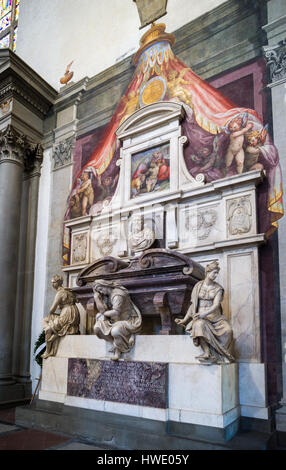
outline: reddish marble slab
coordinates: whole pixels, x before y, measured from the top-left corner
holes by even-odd
[[[67,394],[72,396],[137,405],[166,409],[168,406],[168,364],[164,363],[125,361],[115,361],[91,360],[75,358],[70,358],[68,368],[68,379]]]
[[[43,450],[63,443],[70,440],[70,439],[63,436],[42,431],[29,429],[29,430],[18,431],[4,435],[5,436],[0,436],[0,450]]]

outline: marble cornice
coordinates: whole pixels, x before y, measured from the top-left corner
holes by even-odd
[[[58,93],[24,62],[15,54],[9,50],[5,49],[0,51],[0,101],[2,102],[14,97],[35,114],[43,120],[53,105],[58,94]]]
[[[78,105],[81,100],[83,95],[86,91],[88,85],[89,79],[88,77],[84,77],[83,79],[75,83],[68,84],[61,89],[56,100],[54,104],[54,112],[59,112],[64,109],[72,105]]]
[[[276,31],[278,27],[284,26],[286,29],[286,15],[284,15],[274,20],[263,26],[262,25],[262,29],[268,33],[268,34],[274,32],[272,31]]]

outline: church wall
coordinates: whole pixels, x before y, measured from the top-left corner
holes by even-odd
[[[245,5],[237,5],[238,2],[230,1],[207,15],[184,25],[187,18],[181,18],[182,24],[177,23],[175,33],[177,41],[173,52],[196,72],[219,88],[252,74],[254,78],[254,106],[261,115],[266,106],[262,98],[259,102],[258,89],[263,86],[259,81],[264,73],[261,56],[261,45],[264,40],[260,27],[263,22],[263,11],[246,10]],[[85,36],[83,36],[76,45],[69,43],[69,50],[76,51],[80,49],[81,64],[74,64],[75,82],[86,76],[92,76],[90,80],[63,89],[55,107],[55,113],[58,119],[56,134],[56,145],[70,136],[65,127],[74,123],[74,135],[85,138],[88,134],[96,130],[100,131],[109,121],[120,98],[125,91],[134,70],[129,57],[115,64],[116,57],[123,54],[122,50],[114,51],[106,42],[106,47],[97,58],[90,63],[90,53],[84,56],[81,42]],[[34,324],[38,326],[40,317],[47,313],[53,297],[50,281],[52,275],[60,272],[62,266],[61,247],[62,224],[66,205],[66,199],[71,188],[71,180],[75,167],[70,164],[54,170],[46,168],[46,175],[50,172],[51,195],[49,229],[46,248],[48,261],[45,282],[41,276],[41,285],[45,285],[46,292],[44,300],[41,293],[35,292],[35,305],[42,305],[39,310],[34,309],[37,319]],[[55,86],[67,63],[75,57],[67,57],[64,47],[56,47],[49,50],[51,62],[55,64],[53,69],[49,64],[49,70],[44,63],[39,62],[39,55],[31,58],[31,65]],[[122,22],[127,20],[121,9],[120,13],[126,19],[119,24],[125,31],[136,31],[136,37],[129,38],[128,47],[138,48],[139,38],[143,32],[137,30],[137,12],[128,18],[128,25]],[[21,43],[21,33],[19,29],[19,53],[25,61],[25,42]],[[34,2],[23,1],[23,29],[25,16]],[[52,124],[47,126],[47,134],[55,131],[52,118]],[[168,17],[172,17],[170,8],[166,21],[168,33],[172,31],[168,25]],[[121,37],[113,42],[119,47],[123,46]],[[42,261],[39,257],[37,263],[39,272]],[[236,267],[234,257],[232,269],[235,273]],[[72,17],[72,6],[69,6],[69,13]],[[96,42],[102,41],[102,32]],[[223,2],[214,2],[214,7]],[[108,49],[108,58],[104,57]],[[45,193],[49,193],[48,184]],[[40,243],[40,231],[37,242]],[[42,220],[43,228],[46,221]],[[64,22],[68,23],[69,16]],[[99,34],[97,30],[92,34]],[[66,38],[66,33],[61,35]]]
[[[268,20],[263,29],[267,35],[269,46],[264,47],[266,58],[269,53],[268,60],[269,69],[268,78],[268,88],[269,98],[272,103],[272,110],[271,114],[274,140],[280,154],[281,167],[284,178],[286,173],[285,156],[286,141],[285,136],[285,126],[283,117],[285,117],[286,107],[285,95],[286,73],[285,68],[282,64],[285,59],[286,19],[286,3],[282,0],[272,0],[267,4],[268,12]],[[278,346],[280,347],[282,359],[282,365],[283,387],[281,404],[282,408],[276,412],[276,420],[277,430],[285,433],[286,429],[286,281],[286,263],[285,259],[286,247],[284,234],[286,227],[286,221],[284,216],[279,223],[279,230],[275,240],[276,244],[276,260],[279,252],[279,269],[276,269],[276,282],[275,286],[277,295],[277,315],[279,316],[282,339]],[[275,343],[274,337],[277,331],[273,331],[273,342]]]
[[[139,31],[139,18],[136,6],[133,1],[111,0],[83,0],[79,2],[75,0],[65,0],[49,2],[42,0],[22,0],[21,5],[21,13],[19,17],[17,48],[17,54],[55,88],[59,88],[59,80],[65,70],[66,65],[74,60],[75,82],[86,76],[91,77],[111,66],[120,58],[133,54],[137,49],[140,38],[147,28]],[[166,24],[169,32],[173,31],[192,20],[223,3],[223,0],[203,0],[190,4],[189,0],[168,0],[168,15],[162,19]]]

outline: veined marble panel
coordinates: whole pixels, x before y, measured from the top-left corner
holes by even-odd
[[[263,408],[267,407],[266,386],[266,371],[265,364],[257,363],[240,363],[239,366],[239,388],[240,404],[249,407],[258,407]]]
[[[205,267],[208,264],[213,261],[218,261],[220,268],[220,272],[216,281],[224,287],[224,298],[222,304],[224,314],[230,322],[233,329],[234,337],[234,355],[238,361],[260,361],[260,331],[259,308],[259,283],[258,260],[258,250],[256,246],[249,248],[231,249],[204,254],[196,255],[189,252],[192,259]]]
[[[239,359],[256,360],[260,360],[260,340],[259,309],[258,286],[258,281],[259,277],[258,270],[257,249],[252,249],[254,250],[227,254],[227,263],[228,283],[227,287],[228,305],[232,327],[234,334],[234,348],[235,356]]]
[[[208,367],[202,365],[170,364],[169,369],[169,408],[186,410],[203,413],[209,413],[218,415],[222,415],[238,405],[238,375],[237,364],[215,365]]]
[[[78,232],[72,233],[71,250],[71,265],[85,264],[89,262],[89,233],[88,231],[84,231],[82,232]]]
[[[66,394],[67,387],[68,367],[68,359],[60,357],[50,357],[46,359],[45,358],[42,370],[41,391],[58,394]]]

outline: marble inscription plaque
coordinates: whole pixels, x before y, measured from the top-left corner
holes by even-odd
[[[164,409],[168,407],[168,364],[163,363],[123,361],[109,361],[90,359],[69,358],[68,367],[68,377],[67,394],[70,396],[89,398],[100,400],[118,402],[136,405],[146,406]]]

